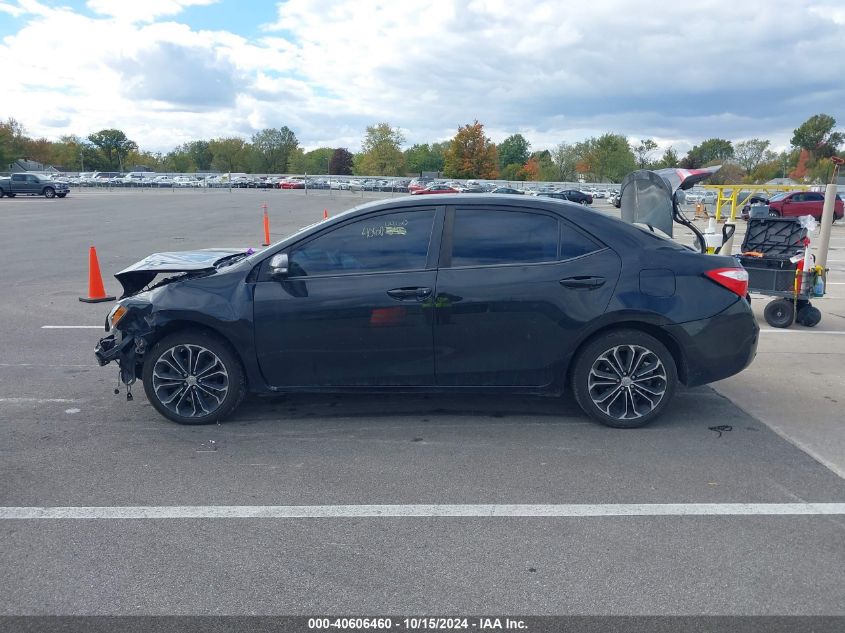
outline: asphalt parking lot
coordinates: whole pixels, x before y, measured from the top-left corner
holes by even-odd
[[[845,615],[845,511],[815,504],[845,504],[845,225],[832,229],[830,295],[818,303],[825,317],[819,327],[774,331],[762,321],[763,298],[753,302],[763,329],[757,361],[744,373],[714,386],[683,391],[661,420],[643,429],[623,432],[588,422],[570,399],[458,396],[301,396],[250,399],[228,423],[209,427],[178,427],[156,414],[137,385],[133,403],[115,395],[116,367],[97,367],[92,350],[111,304],[85,304],[88,245],[96,245],[108,292],[120,290],[111,274],[153,252],[220,246],[260,246],[262,203],[268,202],[273,239],[360,202],[391,194],[237,190],[73,191],[66,200],[17,199],[0,201],[0,244],[4,273],[0,279],[0,508],[180,508],[167,518],[13,518],[0,512],[0,615],[265,614],[518,614]],[[191,508],[245,507],[303,506],[324,508],[318,517],[189,516]],[[676,504],[620,516],[607,511],[615,504]],[[770,504],[797,504],[804,513],[781,513]],[[713,504],[710,511],[690,515],[692,504]],[[744,504],[742,512],[722,514],[727,504]],[[387,505],[411,509],[381,517]],[[599,203],[599,212],[619,213]]]

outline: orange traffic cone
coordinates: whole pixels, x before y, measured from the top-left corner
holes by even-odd
[[[323,220],[328,219],[329,215],[328,217],[327,209],[324,209]]]
[[[91,246],[89,250],[89,288],[87,297],[79,297],[79,301],[89,303],[95,303],[115,300],[115,297],[106,295],[100,270],[95,247]]]
[[[267,204],[265,203],[262,205],[263,209],[263,217],[264,239],[262,246],[269,246],[271,242],[270,241],[270,229],[269,218],[267,210]]]

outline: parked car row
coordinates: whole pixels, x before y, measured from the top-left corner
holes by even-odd
[[[173,175],[150,172],[90,172],[77,176],[56,178],[72,186],[85,187],[206,188],[293,189],[322,189],[356,191],[376,191],[414,194],[426,190],[426,193],[487,193],[492,192],[512,194],[547,195],[558,198],[561,192],[567,192],[567,198],[581,203],[586,199],[609,198],[619,192],[612,188],[599,189],[590,187],[566,188],[566,184],[528,182],[508,183],[493,181],[436,179],[431,177],[403,178],[369,178],[337,176],[293,176],[234,174],[189,174]],[[577,191],[580,195],[570,194]]]

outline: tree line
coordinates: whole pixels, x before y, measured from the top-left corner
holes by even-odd
[[[385,122],[366,127],[360,153],[352,153],[346,148],[323,147],[305,152],[293,131],[287,127],[262,129],[247,140],[236,136],[186,142],[165,153],[144,151],[120,129],[104,129],[84,137],[66,135],[55,141],[28,136],[24,127],[12,117],[0,123],[0,171],[16,159],[26,158],[67,171],[128,171],[142,165],[157,171],[186,173],[210,171],[281,174],[285,173],[382,176],[403,176],[434,172],[449,178],[501,179],[515,181],[558,181],[619,182],[631,170],[669,167],[696,168],[722,163],[723,167],[710,181],[716,183],[763,182],[781,176],[809,182],[828,182],[833,167],[831,159],[845,142],[845,135],[836,131],[836,120],[828,114],[814,115],[794,130],[790,149],[778,153],[770,150],[770,140],[757,138],[735,142],[719,138],[704,139],[681,157],[671,146],[658,155],[658,143],[649,138],[632,143],[623,135],[610,132],[575,143],[562,142],[552,149],[532,151],[530,142],[517,132],[496,145],[485,134],[483,124],[478,121],[459,127],[452,140],[406,146],[402,130]]]

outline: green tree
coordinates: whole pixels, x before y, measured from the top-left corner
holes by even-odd
[[[782,164],[777,155],[772,152],[768,152],[773,157],[769,160],[765,160],[756,165],[754,169],[746,175],[743,182],[763,184],[779,176],[782,168]]]
[[[811,117],[795,130],[791,142],[792,146],[807,150],[810,154],[812,159],[829,158],[836,154],[837,150],[845,141],[845,135],[839,132],[835,132],[836,122],[835,118],[826,114],[818,114]]]
[[[460,128],[445,153],[444,170],[444,176],[451,178],[470,178],[495,179],[498,175],[498,157],[496,145],[489,138],[484,135],[483,125],[476,120],[473,124],[468,124]]]
[[[236,137],[230,137],[215,139],[209,142],[209,149],[212,154],[212,165],[213,169],[223,172],[240,172],[245,170],[250,147],[242,138]]]
[[[210,142],[206,140],[197,140],[185,144],[183,148],[190,156],[198,171],[207,171],[211,169],[211,164],[213,159],[213,155],[210,148]]]
[[[499,176],[502,179],[510,181],[522,181],[526,179],[526,175],[523,171],[523,165],[512,163],[504,166],[501,170]]]
[[[694,146],[683,160],[680,166],[687,169],[695,169],[716,161],[722,162],[734,157],[734,149],[731,142],[728,140],[716,138],[712,138],[704,141],[699,145]]]
[[[742,183],[747,172],[739,165],[733,162],[729,162],[722,165],[718,172],[708,179],[708,183],[716,185],[735,184]]]
[[[88,135],[88,139],[102,154],[109,169],[118,169],[123,172],[123,165],[125,157],[130,151],[138,149],[137,143],[127,138],[126,134],[122,131],[117,129],[105,129]]]
[[[444,159],[442,151],[434,143],[434,146],[427,144],[416,144],[404,151],[408,173],[420,174],[423,172],[442,172],[444,164]]]
[[[622,178],[636,168],[636,159],[625,137],[619,134],[607,133],[597,138],[588,139],[586,143],[586,151],[583,152],[582,163],[588,173],[598,182],[621,182]]]
[[[333,148],[320,148],[306,152],[299,149],[290,156],[289,169],[291,173],[314,175],[329,173],[329,162],[334,150]]]
[[[52,143],[45,138],[34,139],[30,138],[26,138],[23,143],[23,155],[26,159],[36,161],[44,165],[48,165],[52,164]]]
[[[678,167],[680,162],[679,156],[672,146],[669,146],[664,152],[660,160],[656,163],[655,168],[660,169],[665,168]]]
[[[84,141],[80,137],[73,135],[67,135],[59,138],[59,140],[53,143],[52,154],[52,164],[63,167],[69,171],[82,171],[83,149]]]
[[[289,160],[292,154],[298,147],[298,141],[292,130],[285,126],[279,129],[269,128],[263,129],[252,136],[252,149],[258,171],[280,174],[289,172]]]
[[[405,140],[399,128],[392,128],[389,123],[383,122],[366,128],[366,134],[362,144],[362,152],[357,156],[356,169],[358,174],[365,175],[395,176],[404,175],[406,171],[405,160],[401,147]]]
[[[27,139],[25,130],[22,124],[13,118],[9,117],[6,121],[0,122],[0,170],[5,171],[10,163],[18,159],[23,157],[24,144]]]
[[[638,145],[633,148],[634,153],[636,157],[636,161],[638,169],[646,169],[651,165],[650,156],[658,147],[656,142],[652,139],[641,139]]]
[[[500,143],[497,148],[499,160],[499,167],[503,168],[508,165],[513,164],[524,165],[528,160],[530,156],[529,149],[531,144],[520,134],[513,134]]]
[[[154,153],[147,151],[139,150],[129,151],[125,160],[125,164],[127,171],[132,171],[134,166],[141,166],[149,168],[155,171],[163,170],[164,158],[161,153]]]
[[[165,155],[161,165],[164,170],[168,172],[183,173],[191,173],[196,171],[196,165],[190,152],[183,146],[179,146],[169,152]]]
[[[345,148],[335,149],[330,159],[329,173],[333,175],[351,175],[353,172],[353,155]]]
[[[749,173],[753,171],[766,157],[766,151],[770,144],[769,140],[755,138],[736,143],[734,150],[734,157],[737,163]]]
[[[561,142],[551,153],[551,161],[554,167],[554,173],[551,180],[560,182],[575,181],[577,178],[576,166],[581,158],[575,145],[564,142]]]
[[[540,150],[532,153],[529,158],[524,167],[527,178],[533,167],[528,169],[528,163],[534,160],[537,166],[536,175],[538,180],[547,182],[556,180],[556,169],[552,159],[552,155],[550,150]]]

